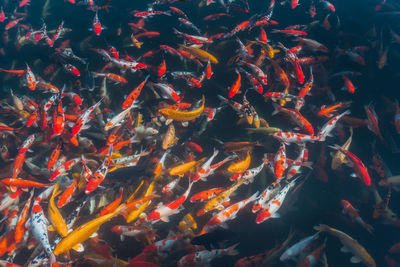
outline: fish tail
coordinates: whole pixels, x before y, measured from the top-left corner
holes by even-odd
[[[374,234],[372,233],[374,229],[371,225],[370,225],[364,222],[364,227],[370,234]]]
[[[321,231],[321,232],[325,231],[329,231],[330,227],[324,224],[321,224],[317,226],[314,226],[314,230]]]
[[[226,249],[226,255],[229,255],[234,256],[239,254],[239,253],[236,249],[236,247],[240,244],[238,243],[236,244],[235,244],[231,246]]]
[[[117,207],[116,212],[116,214],[122,214],[123,216],[123,213],[125,210],[126,205],[124,203],[122,204],[121,205]]]

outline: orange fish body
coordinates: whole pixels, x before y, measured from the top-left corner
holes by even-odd
[[[229,90],[228,97],[231,98],[237,94],[238,93],[240,93],[240,90],[239,92],[241,85],[241,77],[240,73],[236,70],[236,72],[238,75],[237,79],[236,80]]]

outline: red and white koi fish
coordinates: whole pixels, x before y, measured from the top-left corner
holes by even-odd
[[[318,136],[301,134],[300,133],[288,132],[275,132],[277,133],[272,133],[271,136],[272,136],[281,142],[286,143],[284,144],[294,143],[313,142],[317,141],[321,141],[321,140]]]
[[[291,100],[298,98],[298,96],[290,95],[292,94],[287,94],[279,92],[268,92],[263,95],[263,96],[270,99],[274,102],[276,102],[282,100],[288,101]]]
[[[151,17],[157,15],[166,15],[171,16],[171,12],[169,11],[160,11],[150,10],[152,11],[135,12],[134,11],[133,16],[138,17],[146,18]]]
[[[180,57],[181,60],[183,60],[183,58],[182,54],[175,49],[169,46],[165,45],[160,45],[161,49],[165,52],[172,55],[176,55],[176,56]]]
[[[80,72],[76,67],[71,64],[63,64],[63,68],[69,73],[73,74],[75,76],[80,77]]]
[[[28,65],[29,64],[26,64],[27,68],[25,74],[26,84],[28,88],[32,91],[36,89],[37,81],[34,74],[33,73]]]
[[[65,31],[63,27],[64,26],[64,22],[63,20],[57,29],[56,32],[53,36],[52,41],[54,42],[60,38]]]
[[[100,36],[101,33],[104,28],[101,24],[98,18],[98,13],[96,10],[95,16],[93,20],[92,27],[90,30],[91,30],[98,36]]]
[[[278,180],[282,178],[285,171],[287,167],[286,160],[286,150],[284,142],[283,144],[282,142],[278,151],[275,156],[274,161],[274,171],[275,175]]]
[[[174,90],[174,89],[172,86],[172,85],[164,83],[151,83],[149,82],[150,85],[155,87],[159,89],[162,93],[163,96],[172,100],[178,103],[181,101],[179,94],[179,92]]]
[[[128,108],[127,108],[115,116],[106,123],[104,130],[107,131],[117,126],[120,126],[123,121],[128,114],[131,110],[132,108],[136,108],[137,106],[133,104]]]
[[[250,169],[247,170],[242,173],[236,174],[230,177],[230,180],[233,181],[239,179],[243,180],[244,185],[245,184],[248,184],[253,182],[255,177],[261,172],[264,167],[265,163],[263,161],[262,164],[261,164],[257,167]]]
[[[105,178],[107,174],[109,165],[110,165],[112,161],[111,158],[113,151],[113,145],[110,145],[107,157],[105,158],[103,162],[96,171],[90,178],[86,186],[85,190],[85,194],[89,194],[95,190]]]
[[[201,179],[204,181],[206,180],[206,177],[210,175],[211,169],[211,163],[218,154],[219,152],[218,150],[214,150],[214,152],[212,156],[205,162],[197,172],[197,173],[192,176],[191,179],[192,180],[195,182]]]
[[[51,181],[55,180],[57,177],[64,174],[71,169],[74,165],[78,163],[80,159],[79,158],[76,158],[69,160],[65,162],[52,173],[49,179]]]
[[[229,104],[237,113],[241,118],[243,115],[244,108],[242,104],[239,103],[232,100],[228,99],[225,98],[220,95],[217,95],[218,98],[225,103]]]
[[[269,200],[265,206],[262,206],[262,208],[257,214],[256,223],[259,224],[271,218],[279,218],[280,216],[277,212],[280,208],[285,199],[287,194],[294,185],[296,180],[292,180],[291,182],[284,187],[280,191],[276,196]]]
[[[121,236],[121,240],[124,236],[134,237],[142,235],[149,235],[149,234],[154,238],[153,230],[150,229],[145,227],[130,226],[122,225],[117,225],[113,227],[112,227],[111,231]]]
[[[258,195],[258,192],[257,192],[248,198],[238,202],[232,205],[221,211],[215,215],[208,221],[199,234],[200,235],[211,232],[214,229],[230,220],[232,220],[236,218],[237,214],[240,210],[244,208],[250,203],[256,200]]]
[[[286,179],[290,180],[291,178],[300,173],[301,173],[300,169],[303,165],[304,166],[311,168],[311,162],[308,162],[308,151],[304,143],[301,148],[300,152],[297,158],[295,159],[287,170]]]
[[[165,193],[171,192],[176,186],[178,183],[180,179],[181,178],[177,178],[173,180],[162,188],[162,192]]]
[[[18,152],[18,154],[14,161],[13,169],[13,173],[12,178],[17,178],[25,159],[26,153],[30,147],[33,143],[36,137],[34,134],[32,134],[24,141],[20,148]]]
[[[196,38],[195,37],[195,36],[183,33],[174,28],[174,33],[180,36],[186,40],[186,41],[197,45],[201,45],[202,43]]]
[[[318,134],[318,137],[319,135],[321,141],[325,141],[326,137],[330,135],[330,132],[335,128],[336,124],[343,116],[348,115],[351,113],[349,109],[341,114],[338,115],[329,120],[321,129]]]
[[[289,29],[285,30],[274,30],[270,32],[275,33],[283,33],[287,35],[296,36],[306,36],[307,34],[306,32],[298,30],[294,30]]]
[[[101,100],[95,104],[85,111],[78,119],[72,128],[72,136],[74,136],[76,135],[82,130],[88,129],[91,126],[87,125],[87,123],[90,119],[90,114],[100,105],[102,100]]]
[[[338,145],[333,145],[335,146],[328,146],[333,149],[338,150],[345,154],[348,158],[353,164],[353,168],[356,174],[366,185],[370,186],[371,184],[371,179],[370,177],[367,169],[360,159],[357,157],[352,153],[344,149]]]
[[[265,203],[270,200],[271,197],[273,196],[277,189],[279,189],[279,183],[273,183],[267,187],[261,194],[257,200],[253,205],[252,210],[253,213],[255,213],[260,210],[262,206],[264,206]]]
[[[174,236],[160,240],[149,245],[143,249],[142,253],[137,256],[146,255],[154,255],[162,257],[163,256],[167,255],[167,254],[171,249],[173,247],[178,243],[181,242],[187,242],[183,240],[181,240],[184,235],[185,234],[181,234]]]
[[[341,205],[343,209],[343,213],[348,215],[351,219],[359,224],[365,229],[372,234],[373,227],[370,225],[364,222],[362,218],[360,216],[357,211],[351,204],[351,203],[346,200],[341,200]]]
[[[257,66],[248,62],[241,62],[241,64],[251,69],[252,71],[257,77],[261,82],[263,85],[267,85],[267,75]]]
[[[275,109],[273,113],[271,114],[273,115],[279,112],[282,112],[290,116],[293,121],[294,122],[301,128],[305,131],[311,135],[315,134],[314,133],[314,130],[312,126],[298,111],[282,107],[280,105],[273,103],[274,109]]]
[[[190,192],[192,186],[194,182],[192,180],[189,184],[188,188],[184,194],[177,199],[168,203],[164,205],[161,202],[157,209],[151,212],[146,218],[147,221],[156,221],[160,220],[164,222],[168,222],[169,220],[169,216],[179,213],[181,211],[183,202],[187,199]]]
[[[22,190],[16,190],[15,192],[11,192],[3,196],[0,202],[0,212],[3,211],[9,207],[19,202],[19,198],[22,193]]]

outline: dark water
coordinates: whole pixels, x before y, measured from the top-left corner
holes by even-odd
[[[400,32],[398,15],[388,14],[384,12],[400,11],[400,5],[395,1],[388,1],[379,13],[373,9],[380,1],[366,0],[332,1],[337,11],[330,14],[332,29],[326,31],[321,24],[329,12],[316,0],[317,16],[312,20],[307,13],[311,1],[301,0],[299,6],[293,10],[286,4],[276,3],[272,19],[278,21],[280,25],[265,27],[270,42],[274,47],[279,41],[290,47],[297,45],[293,38],[278,34],[269,33],[272,28],[281,29],[295,24],[310,25],[307,38],[316,40],[330,49],[328,61],[314,66],[314,86],[311,97],[307,97],[302,113],[317,130],[327,121],[316,114],[321,105],[330,105],[343,101],[351,101],[351,116],[366,119],[364,105],[373,103],[379,118],[379,125],[386,142],[381,141],[365,127],[355,128],[350,151],[359,157],[368,168],[372,181],[382,196],[386,194],[387,188],[377,186],[380,178],[372,167],[372,142],[394,176],[400,173],[400,155],[394,144],[400,145],[400,138],[393,125],[394,99],[400,99],[399,87],[400,77],[398,70],[400,65],[399,43],[393,43],[390,31]],[[384,259],[393,244],[400,241],[399,226],[387,225],[372,217],[374,201],[372,190],[356,178],[351,178],[352,168],[343,167],[337,171],[331,171],[328,145],[344,143],[335,135],[323,143],[307,144],[310,154],[310,160],[315,164],[325,157],[326,161],[324,168],[328,177],[328,182],[321,181],[318,172],[302,168],[303,176],[312,172],[296,194],[289,196],[281,211],[281,218],[269,220],[259,225],[254,222],[255,217],[248,208],[240,212],[235,220],[228,222],[229,229],[238,235],[238,256],[220,258],[213,261],[213,266],[233,266],[238,259],[267,251],[282,243],[287,237],[291,228],[296,232],[291,244],[314,233],[313,226],[323,223],[338,229],[358,240],[376,261],[377,266],[388,266]],[[99,10],[99,19],[106,28],[98,38],[89,29],[95,14],[84,7],[61,1],[51,1],[48,16],[44,19],[48,29],[55,29],[63,19],[66,28],[71,29],[55,46],[68,39],[75,54],[88,60],[90,71],[99,71],[106,63],[89,48],[106,48],[109,43],[123,55],[128,55],[135,59],[148,51],[158,49],[160,44],[166,44],[176,48],[183,40],[172,33],[174,27],[188,33],[193,33],[180,25],[175,16],[156,16],[146,21],[145,28],[150,31],[158,31],[161,36],[143,40],[142,49],[128,46],[131,30],[127,23],[139,21],[128,13],[134,10],[145,11],[149,2],[143,1],[111,1],[110,13]],[[236,53],[237,45],[232,37],[226,40],[218,40],[207,46],[207,50],[219,59],[220,63],[213,66],[214,76],[199,89],[188,88],[184,82],[168,79],[181,92],[186,103],[206,95],[206,106],[216,107],[220,105],[217,94],[227,96],[227,89],[235,79],[235,66],[228,64],[228,60]],[[276,153],[280,143],[259,135],[247,136],[245,126],[236,124],[238,117],[232,109],[227,107],[218,113],[214,121],[209,124],[205,132],[192,140],[202,145],[204,152],[198,158],[209,156],[218,144],[215,139],[226,141],[261,141],[265,146],[255,149],[251,168],[259,166],[263,153]],[[266,11],[270,1],[249,1],[250,11],[246,13],[231,11],[232,17],[206,22],[202,20],[208,14],[227,12],[219,3],[199,8],[199,2],[188,0],[171,4],[156,5],[154,10],[167,10],[170,5],[179,8],[187,14],[191,22],[208,35],[229,31],[241,22]],[[52,63],[61,68],[60,59],[55,54],[54,50],[41,42],[37,45],[28,44],[17,50],[14,43],[17,37],[17,28],[8,31],[9,42],[0,44],[6,54],[0,57],[0,66],[5,69],[11,68],[12,61],[16,61],[15,69],[24,69],[26,61],[35,73],[47,80],[51,77],[43,74],[43,69]],[[141,252],[144,244],[128,237],[122,243],[118,236],[110,231],[112,225],[125,223],[122,218],[117,218],[102,226],[98,234],[114,248],[113,255],[127,261]],[[124,75],[129,84],[121,86],[108,83],[112,114],[119,112],[124,97],[150,73],[152,82],[158,80],[152,71],[145,70]],[[265,118],[271,126],[289,130],[293,128],[282,115],[272,116],[272,104],[250,89],[246,95],[249,101],[256,109],[260,117]],[[350,254],[340,252],[340,242],[329,235],[325,251],[329,266],[362,266],[350,263]],[[100,99],[98,92],[79,91],[76,85],[77,80],[85,81],[61,71],[51,82],[60,88],[65,84],[69,90],[78,93],[84,98],[85,106],[91,106],[90,99]],[[31,92],[21,85],[22,78],[13,77],[2,82],[1,98],[9,98],[9,87],[19,96],[27,95],[40,101],[50,96],[37,91]],[[265,168],[252,185],[240,188],[231,201],[239,201],[257,191],[263,191],[266,185],[274,180],[273,175]],[[342,213],[340,203],[344,198],[357,208],[362,219],[375,228],[372,235]],[[42,26],[41,13],[45,1],[33,0],[27,10],[27,17],[22,23],[38,29]],[[366,46],[370,49],[363,54],[366,64],[362,66],[337,53],[336,48],[349,49],[357,46]],[[329,78],[331,74],[346,70],[361,72],[360,76],[351,77],[357,89],[353,95],[341,90],[343,83],[341,77]],[[177,57],[165,55],[168,72],[186,70],[201,73],[193,63],[182,64]],[[195,185],[193,193],[209,188],[229,185],[225,176],[218,172],[204,184]],[[155,224],[159,240],[166,237],[169,230],[174,230],[182,215],[178,215],[168,223]],[[139,179],[151,179],[130,174],[125,177],[115,179],[115,190],[124,184],[136,186]],[[269,73],[269,84],[263,90],[282,91],[281,86],[267,64],[262,68]],[[387,66],[378,69],[379,46],[389,49]],[[399,193],[393,190],[389,206],[397,215],[400,211]],[[259,31],[255,30],[241,32],[237,35],[242,41],[255,39]],[[30,256],[30,251],[24,250],[14,258],[16,263],[21,264]],[[11,0],[3,5],[6,16],[10,15],[17,3]],[[153,58],[146,59],[145,63],[157,66],[162,61],[159,54]],[[180,257],[176,256],[159,264],[167,266],[175,266]],[[270,266],[297,266],[293,261],[283,262],[276,261]],[[178,126],[177,137],[183,137],[195,124],[186,129]],[[143,108],[144,112],[155,108],[156,102],[146,101]],[[336,101],[317,89],[328,86]],[[287,146],[289,157],[296,158],[296,146]],[[200,207],[185,202],[185,211],[195,211]],[[82,223],[94,217],[85,212],[78,223]],[[140,98],[148,100],[152,95],[145,89]],[[200,226],[207,222],[208,218],[195,218]],[[85,66],[73,62],[84,74]],[[17,147],[9,148],[11,155],[17,154]],[[390,256],[400,263],[400,254]],[[246,82],[242,82],[242,91],[250,85]],[[242,96],[236,96],[233,100],[241,102]],[[120,36],[116,35],[119,26],[123,32]],[[151,115],[144,113],[145,120],[149,121]],[[84,254],[72,254],[77,258],[83,258]],[[162,156],[159,150],[151,156]],[[101,79],[96,79],[96,85],[100,86]],[[244,6],[242,1],[234,1],[239,5]],[[1,26],[0,35],[6,34]],[[345,141],[349,135],[347,126]],[[111,116],[104,111],[105,118]],[[105,142],[100,142],[99,147],[104,146]],[[307,80],[308,71],[304,68]],[[160,133],[166,132],[164,126]],[[216,160],[224,159],[221,155]],[[179,256],[186,255],[180,251]],[[40,129],[30,129],[34,132]]]

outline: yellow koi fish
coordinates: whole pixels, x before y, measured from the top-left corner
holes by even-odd
[[[137,209],[129,213],[126,219],[127,224],[128,223],[132,222],[137,219],[142,212],[146,209],[149,204],[151,200],[149,200],[144,203]],[[144,197],[148,197],[153,192],[154,186],[154,180],[149,186],[144,196]]]
[[[160,109],[159,111],[162,115],[168,119],[171,119],[177,121],[182,121],[182,122],[186,121],[190,121],[198,117],[203,113],[204,109],[205,99],[203,94],[202,100],[202,104],[201,107],[195,110],[189,111],[183,111],[167,108]]]
[[[218,61],[215,56],[214,56],[207,52],[201,49],[194,47],[187,46],[183,45],[179,45],[180,48],[190,53],[196,57],[200,60],[206,62],[208,62],[208,60],[212,63],[217,64],[218,62]]]
[[[57,183],[54,187],[53,191],[48,204],[48,212],[50,219],[51,223],[54,228],[60,235],[64,237],[68,235],[68,228],[60,212],[56,207],[54,199],[61,191],[57,190],[59,189],[59,184]]]
[[[334,171],[335,170],[340,167],[340,165],[349,163],[348,162],[348,161],[345,154],[340,152],[341,151],[337,151],[335,152],[331,152],[331,154],[330,154],[332,158],[331,167]],[[350,136],[343,146],[342,147],[343,149],[347,151],[351,145],[353,133],[353,128],[350,128]]]
[[[245,159],[241,161],[232,164],[226,169],[230,172],[235,173],[240,173],[244,171],[249,167],[251,161],[250,150],[251,150],[250,148],[247,152],[247,155]]]
[[[182,176],[188,171],[192,169],[196,166],[197,162],[198,161],[189,161],[191,162],[186,162],[188,163],[181,164],[170,169],[169,174],[172,176]]]
[[[80,226],[70,233],[59,242],[56,246],[54,250],[54,255],[58,255],[64,253],[68,251],[72,248],[81,243],[87,239],[93,234],[98,231],[99,227],[106,222],[121,212],[124,208],[126,204],[122,204],[114,211],[103,216],[94,219]]]

